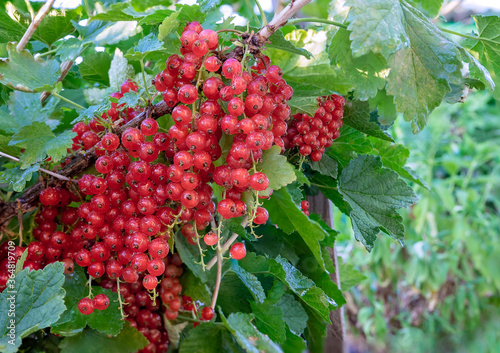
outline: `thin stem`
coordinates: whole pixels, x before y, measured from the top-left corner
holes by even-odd
[[[125,319],[126,315],[124,314],[123,307],[123,303],[121,299],[120,285],[120,281],[118,277],[117,279],[117,290],[119,306],[120,311],[122,319]]]
[[[235,33],[242,36],[243,32],[238,30],[232,29],[219,29],[221,30],[217,30],[216,33],[220,33],[227,32]]]
[[[200,256],[200,263],[202,267],[203,271],[205,271],[206,266],[204,262],[204,259],[205,255],[203,250],[200,244],[200,237],[198,233],[197,228],[198,227],[194,226],[195,236],[195,240],[199,250]]]
[[[72,179],[67,178],[67,177],[50,171],[43,168],[39,168],[39,170],[56,178],[62,180],[66,181],[70,181]],[[17,158],[2,152],[0,152],[0,156],[2,156],[18,162],[21,160]]]
[[[151,96],[147,87],[147,85],[145,73],[144,61],[142,58],[140,61],[141,65],[141,69],[142,73],[144,87],[147,95],[148,97],[149,102],[151,102],[152,101]]]
[[[50,10],[55,0],[47,0],[46,2],[39,11],[31,23],[16,47],[17,51],[22,51],[25,47],[29,41],[39,25],[43,19]]]
[[[66,61],[61,64],[61,74],[57,81],[57,82],[61,82],[66,76],[70,70],[73,64],[73,61]],[[46,91],[41,94],[41,98],[40,99],[42,103],[51,95],[51,92]]]
[[[177,317],[178,320],[190,322],[197,323],[205,323],[208,321],[204,321],[188,317],[179,315]],[[222,325],[222,323],[217,322],[213,322],[213,324]]]
[[[89,287],[89,293],[88,297],[92,299],[92,276],[89,275],[88,285]]]
[[[336,190],[338,190],[338,188],[336,187],[327,186],[315,183],[311,183],[311,185],[317,186],[323,188],[331,189]]]
[[[58,93],[54,92],[52,92],[52,96],[53,95],[66,102],[74,106],[79,109],[84,109],[86,108],[66,98]]]
[[[212,299],[211,304],[211,308],[214,309],[216,304],[219,291],[221,282],[222,264],[222,256],[219,247],[216,251],[217,257],[217,268],[216,281]]]
[[[303,7],[312,0],[296,0],[290,2],[281,12],[274,17],[272,21],[267,25],[260,30],[257,35],[260,36],[260,39],[267,39],[277,30],[281,27],[285,25],[289,19],[293,16]]]
[[[347,28],[347,25],[342,23],[325,19],[315,18],[296,18],[298,19],[294,19],[287,22],[287,25],[294,25],[298,23],[307,22],[322,23],[332,25],[343,28]]]
[[[57,47],[56,49],[53,49],[43,53],[37,55],[39,56],[36,57],[41,58],[39,57],[44,57],[51,54],[55,53],[57,51]]]
[[[258,0],[254,0],[259,10],[261,17],[261,27],[267,26],[267,19],[264,11],[261,5]]]
[[[238,234],[234,233],[232,235],[224,244],[221,249],[221,254],[225,253],[238,237]],[[218,258],[217,257],[213,257],[208,263],[206,268],[208,269],[206,270],[210,270],[213,266],[218,260]]]
[[[441,31],[454,35],[469,39],[486,41],[489,42],[499,45],[500,45],[500,42],[498,42],[488,38],[481,37],[470,35],[464,34],[450,30],[445,28],[439,27],[441,30]]]

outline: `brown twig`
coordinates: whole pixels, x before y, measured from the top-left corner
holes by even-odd
[[[39,11],[28,28],[23,36],[19,42],[17,46],[17,51],[22,51],[25,47],[29,41],[39,25],[43,19],[50,10],[55,0],[47,0],[46,2]]]
[[[70,70],[74,62],[72,61],[66,61],[61,64],[61,74],[57,81],[57,82],[61,82],[66,76]],[[51,95],[51,92],[48,92],[46,91],[41,94],[41,98],[40,99],[42,103]]]
[[[222,270],[222,257],[221,253],[219,249],[217,249],[216,254],[217,262],[217,266],[216,281],[211,303],[211,308],[214,309],[216,304],[219,291],[222,277],[221,278]]]
[[[93,147],[85,153],[73,156],[70,161],[57,175],[70,179],[85,171],[97,158]],[[23,193],[19,198],[21,205],[21,209],[23,213],[27,212],[38,205],[38,196],[45,187],[41,182],[38,182]],[[17,203],[13,202],[7,203],[0,201],[0,225],[4,224],[17,214]],[[121,134],[128,128],[139,126],[142,121],[147,117],[144,111],[126,124],[117,128],[114,133]],[[168,107],[163,101],[152,107],[151,116],[156,119],[166,114],[170,114],[173,108]],[[56,177],[47,179],[47,185],[55,185],[61,182]]]
[[[229,239],[224,243],[220,250],[220,256],[224,255],[224,253],[228,251],[232,244],[235,242],[239,235],[237,233],[233,233]],[[206,269],[209,270],[213,267],[216,262],[218,262],[219,257],[215,255],[207,264]],[[247,221],[247,217],[245,217],[242,222],[241,225],[246,228],[248,222]],[[222,256],[221,259],[222,261]]]
[[[291,1],[282,11],[277,14],[269,24],[261,29],[256,35],[263,41],[267,40],[273,33],[281,27],[285,25],[289,19],[293,16],[303,7],[308,4],[312,0],[298,0],[294,1]]]

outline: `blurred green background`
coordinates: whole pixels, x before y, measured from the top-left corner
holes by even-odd
[[[334,225],[342,235],[337,245],[339,254],[367,277],[347,292],[346,319],[350,352],[500,352],[500,118],[500,104],[485,92],[470,93],[464,104],[444,105],[434,111],[425,130],[417,136],[413,136],[408,125],[400,120],[391,129],[392,134],[411,151],[410,165],[429,186],[430,190],[414,185],[422,200],[404,215],[406,229],[405,246],[401,246],[386,236],[380,236],[370,256],[360,244],[352,241],[350,225],[339,213]]]

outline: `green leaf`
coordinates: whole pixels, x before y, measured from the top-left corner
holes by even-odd
[[[124,108],[128,107],[132,107],[133,108],[139,105],[141,101],[141,97],[144,92],[143,88],[138,92],[130,91],[126,93],[119,99],[118,104],[121,108],[122,103]]]
[[[180,25],[180,21],[176,18],[179,16],[180,12],[179,11],[173,13],[169,16],[165,18],[159,27],[158,39],[161,41],[170,34],[174,32],[178,29]]]
[[[0,11],[0,38],[2,42],[18,41],[22,38],[27,28],[27,24],[26,26],[22,24],[10,17],[8,11]]]
[[[246,230],[242,225],[242,218],[244,217],[235,217],[237,218],[232,218],[225,221],[224,220],[223,226],[225,229],[229,229],[230,231],[235,233],[246,239],[255,240],[253,236],[249,237],[248,238],[248,234]]]
[[[48,155],[54,162],[58,161],[67,154],[66,148],[71,148],[72,142],[72,138],[76,136],[75,132],[69,131],[64,132],[57,137],[46,123],[35,122],[31,125],[22,127],[19,132],[13,135],[9,145],[17,145],[25,149],[24,153],[21,156],[21,168],[26,168],[30,165],[44,159]]]
[[[282,189],[274,192],[270,199],[264,201],[264,206],[268,211],[272,222],[285,232],[289,234],[295,231],[297,231],[305,242],[323,269],[325,265],[321,254],[321,250],[319,242],[324,239],[327,234],[318,223],[308,218],[293,202],[290,195],[286,189]]]
[[[82,79],[87,80],[93,82],[97,82],[107,86],[109,85],[108,71],[109,71],[111,63],[111,56],[104,52],[97,52],[92,54],[84,56],[82,62],[78,66]]]
[[[199,256],[198,248],[189,244],[184,236],[182,236],[179,231],[175,238],[175,246],[176,250],[179,254],[183,262],[192,272],[195,275],[205,284],[208,280],[208,275],[202,268],[199,263]]]
[[[200,8],[202,12],[208,12],[212,10],[221,3],[221,0],[200,0]]]
[[[80,15],[75,11],[69,11],[53,9],[45,16],[37,28],[33,35],[33,38],[39,40],[44,43],[49,47],[58,40],[75,31],[75,29],[71,21],[78,21]]]
[[[224,313],[241,312],[251,312],[250,303],[254,298],[248,289],[239,278],[238,276],[231,271],[225,273],[220,287],[218,303],[221,307]]]
[[[74,61],[83,51],[90,43],[85,44],[77,38],[69,38],[62,42],[58,47],[56,51],[56,55],[58,55],[61,61]]]
[[[291,353],[302,353],[306,351],[307,351],[306,342],[300,337],[292,333],[288,327],[287,326],[286,333],[286,339],[285,343],[281,345],[283,349],[284,352]]]
[[[87,325],[92,328],[105,334],[115,336],[119,334],[123,327],[124,322],[121,317],[117,293],[99,286],[93,286],[92,291],[93,295],[102,294],[106,294],[110,300],[110,304],[108,308],[102,311],[96,310],[90,315],[85,315],[81,314],[78,308],[78,301],[88,295],[88,287],[86,286],[88,280],[83,269],[79,266],[75,266],[74,274],[67,276],[63,288],[67,291],[64,300],[67,309],[56,323],[52,325],[51,333],[65,336],[72,336],[81,332]]]
[[[15,43],[8,43],[7,47],[9,58],[0,60],[0,82],[5,85],[8,85],[18,90],[25,91],[33,91],[37,92],[45,90],[51,90],[59,77],[59,63],[55,60],[49,60],[42,62],[35,61],[32,55],[26,50],[19,52],[16,49]]]
[[[322,174],[316,173],[311,180],[313,186],[318,187],[321,192],[338,207],[341,212],[347,215],[349,215],[351,211],[349,204],[345,201],[340,193],[339,193],[336,180]]]
[[[276,305],[282,309],[283,315],[283,319],[289,327],[290,331],[297,335],[301,335],[304,331],[307,326],[308,315],[300,303],[296,300],[294,296],[290,294],[284,294]]]
[[[313,56],[309,51],[303,48],[298,48],[285,38],[282,31],[278,29],[269,39],[270,43],[265,44],[267,48],[277,49],[306,57],[307,59],[311,59]]]
[[[347,100],[344,110],[343,122],[348,125],[368,135],[376,137],[383,140],[394,142],[394,141],[390,135],[382,130],[379,124],[377,124],[377,118],[376,114],[371,114],[368,102],[355,101]]]
[[[9,107],[10,115],[5,106],[0,108],[0,129],[8,133],[13,133],[18,132],[21,127],[29,125],[34,121],[45,122],[54,130],[58,125],[59,121],[51,117],[60,99],[51,96],[43,107],[40,100],[40,93],[27,93],[16,91],[10,93]]]
[[[116,48],[114,54],[113,58],[111,62],[108,74],[110,84],[110,88],[114,90],[120,90],[121,85],[127,78],[131,78],[135,73],[133,66],[129,65],[128,60],[124,57],[123,53],[120,49]]]
[[[347,21],[349,24],[347,29],[350,31],[351,47],[354,57],[359,57],[370,52],[377,54],[381,54],[386,58],[401,48],[409,47],[410,43],[404,27],[403,28],[404,16],[400,4],[398,0],[375,0],[368,2],[361,0],[349,0],[344,4],[350,7],[349,15]]]
[[[25,187],[27,182],[31,181],[33,173],[37,172],[39,168],[39,164],[35,164],[30,166],[26,169],[20,169],[20,167],[15,167],[10,169],[6,169],[0,172],[0,183],[7,183],[10,188],[17,192],[22,192]]]
[[[223,326],[208,322],[209,323],[204,323],[197,326],[189,332],[189,334],[185,340],[181,341],[179,353],[222,353],[220,352],[229,353],[243,352],[242,350],[234,340],[234,339],[228,330]]]
[[[202,283],[191,271],[184,271],[183,275],[179,278],[183,288],[183,294],[191,297],[195,301],[199,301],[207,304],[211,302],[212,295],[210,290],[206,283]]]
[[[348,164],[350,160],[358,154],[369,153],[373,148],[370,140],[362,133],[348,126],[345,125],[340,128],[340,137],[333,141],[332,146],[328,149],[326,154],[336,160],[343,167]]]
[[[455,44],[451,41],[432,23],[422,13],[403,2],[401,6],[405,20],[404,25],[412,47],[402,49],[396,52],[392,58],[390,73],[388,77],[387,93],[394,96],[394,100],[398,112],[403,113],[405,120],[412,122],[413,132],[420,132],[426,125],[429,113],[441,103],[446,93],[450,91],[450,84],[462,84],[462,79],[460,54]]]
[[[294,172],[296,176],[296,182],[295,182],[289,185],[292,185],[296,183],[300,185],[307,184],[305,185],[310,185],[310,183],[309,179],[305,176],[303,172],[298,170],[299,169],[295,169]]]
[[[109,336],[98,332],[94,330],[87,329],[80,333],[74,336],[64,338],[61,342],[59,346],[61,353],[91,353],[98,352],[121,353],[133,353],[147,346],[150,342],[135,328],[131,327],[129,323],[126,322],[122,331],[116,336]]]
[[[402,145],[398,144],[394,144],[376,139],[371,139],[372,143],[374,147],[374,151],[371,152],[378,154],[381,158],[382,164],[386,167],[398,173],[402,177],[412,181],[426,188],[429,188],[423,179],[422,179],[411,169],[405,165],[410,155],[410,151]]]
[[[72,21],[73,25],[83,38],[82,41],[83,44],[91,43],[93,45],[97,45],[114,44],[127,39],[137,33],[138,29],[135,23],[125,22],[125,21],[114,23],[99,21],[91,21],[85,27],[76,22]]]
[[[251,323],[253,316],[249,314],[238,313],[232,314],[226,319],[222,317],[223,321],[236,340],[247,353],[261,353],[259,352],[274,353],[283,352],[280,347],[269,339],[269,337],[263,334],[255,328],[255,326]]]
[[[255,325],[259,331],[269,336],[271,340],[278,343],[282,343],[285,341],[286,337],[285,323],[283,319],[283,310],[268,300],[262,303],[251,302],[252,313],[255,317]]]
[[[91,21],[97,21],[95,20],[104,21],[110,21],[114,22],[123,21],[134,21],[142,18],[146,14],[137,13],[129,3],[116,3],[110,5],[106,12],[104,12],[97,14],[91,18]]]
[[[349,263],[344,263],[341,257],[339,257],[338,260],[339,275],[341,280],[341,287],[344,292],[348,290],[352,287],[360,283],[367,278],[362,273],[355,269],[353,264]]]
[[[154,33],[150,33],[150,34],[140,40],[135,47],[129,50],[125,56],[127,59],[138,60],[143,60],[149,54],[161,51],[162,49],[162,44],[158,38]]]
[[[403,180],[399,179],[397,173],[383,167],[380,158],[367,155],[361,155],[354,159],[343,169],[339,179],[339,191],[352,208],[350,215],[356,239],[362,243],[368,250],[372,249],[378,233],[382,230],[402,243],[404,235],[404,228],[401,217],[396,210],[403,207],[408,207],[417,201],[418,197],[414,192]]]
[[[306,308],[306,311],[309,317],[307,324],[307,329],[304,334],[307,342],[308,349],[312,352],[324,352],[324,346],[326,335],[326,331],[328,323],[309,308]]]
[[[16,352],[21,343],[21,339],[36,331],[50,326],[56,321],[65,309],[63,299],[65,295],[65,291],[62,287],[64,280],[64,267],[62,263],[56,262],[46,266],[43,270],[33,271],[26,269],[22,271],[15,277],[15,281],[9,281],[6,288],[0,296],[0,307],[3,308],[0,312],[0,346],[6,346],[2,351],[7,353]],[[10,335],[11,325],[13,325],[15,334]],[[10,311],[11,305],[15,305],[15,310]]]
[[[198,22],[202,24],[206,17],[206,13],[202,12],[199,5],[186,5],[176,4],[175,6],[178,11],[180,10],[180,15],[178,18],[181,22],[181,23],[197,21]]]
[[[310,162],[311,168],[314,170],[319,172],[324,175],[330,176],[333,178],[337,178],[338,172],[338,163],[333,159],[327,155],[325,154],[320,161],[316,162]]]
[[[427,11],[430,17],[434,17],[438,16],[440,10],[443,2],[443,0],[412,0],[412,2],[416,3],[420,3],[423,9]]]
[[[240,260],[240,266],[249,272],[260,273],[265,272],[277,278],[289,287],[290,290],[306,305],[323,318],[328,321],[330,311],[338,307],[337,303],[330,297],[309,278],[305,276],[287,260],[278,255],[275,259],[267,259],[262,256],[257,256],[253,253],[247,255],[244,259]]]
[[[166,9],[164,10],[157,10],[150,14],[144,17],[140,20],[139,19],[138,25],[144,25],[142,24],[152,25],[160,23],[161,24],[164,20],[167,17],[171,15],[174,11]]]
[[[378,116],[378,120],[380,124],[387,126],[391,125],[397,119],[397,114],[396,107],[394,103],[394,97],[388,95],[385,89],[383,90],[379,90],[377,94],[374,98],[369,99],[370,107],[371,110],[375,110]]]
[[[295,95],[287,102],[290,107],[295,108],[295,111],[305,113],[314,118],[315,113],[318,108],[318,103],[317,99],[318,95],[314,96],[296,96]]]
[[[263,152],[262,161],[257,164],[257,169],[266,174],[269,179],[269,188],[275,191],[280,189],[296,180],[296,177],[293,166],[287,162],[287,158],[281,154],[281,148],[278,146],[274,146],[270,149]]]
[[[466,43],[470,50],[476,54],[480,62],[487,67],[491,68],[497,77],[500,76],[500,39],[499,35],[500,31],[500,17],[496,16],[483,16],[477,15],[473,17],[480,36],[477,41],[473,40],[468,40]],[[481,79],[482,75],[486,77],[487,83],[491,85],[488,79],[487,71],[483,67],[478,65],[479,64],[475,58],[464,50],[460,50],[468,60],[465,60],[473,65],[473,70],[470,71],[475,77]]]
[[[246,271],[239,265],[237,260],[231,259],[230,261],[231,265],[231,269],[245,285],[248,288],[254,299],[260,303],[263,303],[266,297],[264,290],[261,283],[256,276]]]
[[[386,61],[382,55],[375,54],[371,52],[358,57],[353,57],[351,50],[351,43],[349,38],[350,32],[340,27],[333,37],[329,47],[328,52],[332,65],[338,65],[342,71],[344,76],[352,82],[354,89],[354,98],[364,100],[376,96],[377,92],[385,87],[386,83],[383,72],[387,71],[387,65]]]

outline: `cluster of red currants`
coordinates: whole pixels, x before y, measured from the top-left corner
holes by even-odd
[[[268,57],[259,58],[251,68],[231,57],[221,62],[214,50],[218,45],[218,34],[211,30],[204,30],[198,22],[191,22],[184,29],[181,38],[182,47],[179,54],[168,57],[165,70],[157,74],[154,80],[155,87],[161,93],[166,104],[174,108],[172,114],[174,122],[165,136],[166,144],[151,149],[153,156],[157,156],[156,150],[164,150],[166,156],[172,163],[169,167],[168,177],[170,182],[167,186],[169,199],[181,203],[184,209],[181,218],[187,220],[194,219],[194,224],[189,223],[182,226],[182,234],[194,245],[196,241],[197,231],[205,229],[214,218],[215,210],[224,219],[248,215],[249,222],[256,225],[266,223],[269,213],[258,204],[258,193],[269,188],[269,177],[255,169],[264,152],[275,144],[284,149],[282,137],[287,131],[287,120],[290,115],[290,106],[286,103],[292,96],[294,90],[283,80],[281,68],[271,64]],[[211,201],[212,191],[210,181],[224,188],[223,199],[216,205]],[[222,156],[220,142],[222,138],[230,147],[223,163],[215,167],[213,162]],[[249,210],[242,199],[243,193],[248,191],[256,198]],[[205,235],[205,244],[214,246],[219,238],[213,233]],[[239,243],[235,255],[240,258],[245,254],[243,244]]]
[[[345,100],[342,96],[334,95],[318,98],[318,107],[313,118],[306,114],[300,113],[295,114],[285,137],[284,138],[286,148],[291,149],[295,147],[299,147],[299,153],[303,156],[309,156],[313,162],[320,161],[326,148],[330,147],[335,139],[339,137],[339,130],[343,123],[343,119]]]
[[[73,138],[73,143],[72,150],[76,151],[82,148],[82,147],[87,150],[95,146],[96,154],[103,154],[104,150],[99,134],[105,131],[105,125],[113,123],[116,125],[120,125],[125,123],[137,116],[143,109],[140,107],[133,108],[125,107],[125,104],[119,104],[114,102],[106,112],[102,113],[101,117],[93,117],[88,124],[81,122],[76,123],[73,127],[72,131],[78,135]],[[124,94],[131,91],[136,93],[138,90],[138,85],[128,78],[120,87],[120,92],[115,92],[110,94],[109,96],[118,100],[123,97]]]

